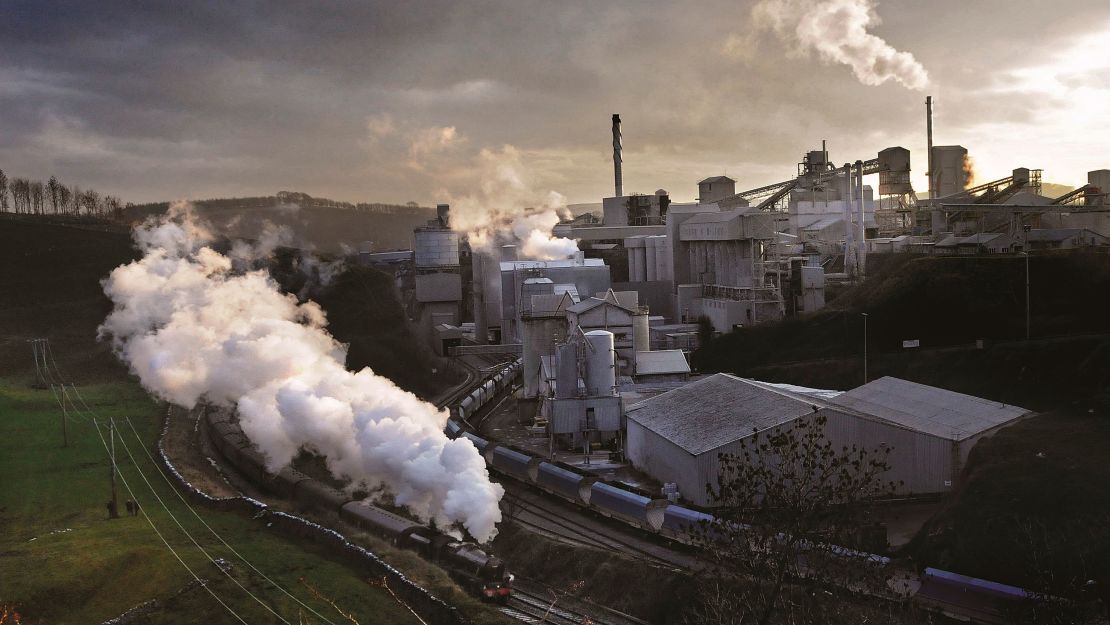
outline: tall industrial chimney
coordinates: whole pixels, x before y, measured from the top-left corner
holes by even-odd
[[[857,278],[854,236],[855,227],[853,218],[855,198],[855,180],[852,163],[845,163],[843,170],[844,185],[842,197],[843,201],[843,219],[845,227],[844,256],[844,270],[853,281]]]
[[[623,196],[622,168],[621,170],[622,157],[621,132],[620,128],[621,122],[619,114],[612,114],[613,153],[615,186],[615,196],[619,197]]]
[[[932,101],[931,96],[927,96],[926,100],[927,114],[928,173],[929,199],[931,200],[935,199],[935,189],[933,163],[933,143],[932,120]]]

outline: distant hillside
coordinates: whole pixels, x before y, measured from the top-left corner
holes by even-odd
[[[96,329],[112,308],[99,283],[113,268],[136,259],[137,253],[128,234],[117,232],[102,232],[35,221],[8,221],[0,230],[0,312],[0,377],[25,371],[33,360],[28,338],[49,337],[66,374],[85,382],[119,378],[126,374],[105,343],[96,341]],[[409,390],[428,397],[453,382],[454,374],[444,371],[432,354],[412,336],[389,276],[369,268],[349,267],[336,277],[332,285],[311,295],[328,314],[329,330],[339,341],[350,344],[347,364],[354,370],[367,366]],[[294,254],[283,249],[273,270],[282,284],[294,292],[304,288],[290,269]]]
[[[357,250],[362,241],[372,241],[374,251],[406,249],[411,246],[412,230],[434,217],[435,209],[427,207],[373,203],[352,203],[312,197],[303,193],[282,191],[273,196],[199,200],[192,202],[200,214],[229,236],[255,238],[267,221],[288,227],[293,233],[296,245],[333,253],[342,253],[344,249]],[[123,210],[123,219],[129,222],[141,221],[150,215],[165,212],[170,202],[129,206]]]

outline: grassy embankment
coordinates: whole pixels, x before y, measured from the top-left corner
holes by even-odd
[[[83,419],[70,425],[70,448],[62,448],[59,410],[49,390],[33,390],[34,370],[28,338],[49,337],[63,372],[81,385],[81,393],[101,416],[130,416],[147,448],[155,442],[165,410],[150,400],[102,344],[95,341],[95,328],[111,308],[97,282],[112,268],[135,257],[126,235],[86,231],[32,223],[6,223],[0,230],[0,342],[0,528],[0,603],[14,604],[28,623],[95,623],[153,598],[164,602],[160,608],[139,620],[146,623],[235,622],[203,589],[194,588],[174,597],[192,579],[140,516],[108,521],[104,505],[110,494],[106,455],[94,430]],[[410,615],[383,590],[370,586],[356,570],[334,563],[320,550],[275,536],[259,523],[233,515],[198,509],[203,518],[246,558],[283,587],[336,623],[341,619],[329,606],[313,599],[299,580],[310,582],[365,623],[412,623]],[[191,568],[249,622],[280,622],[214,567],[152,499],[137,471],[142,470],[181,522],[213,556],[233,563],[232,575],[292,623],[300,619],[302,609],[238,561],[184,508],[132,437],[127,440],[137,460],[134,466],[117,441],[122,476],[129,481],[155,524]],[[322,622],[306,610],[307,622]],[[121,502],[129,497],[120,483]]]
[[[0,391],[0,469],[0,511],[4,529],[0,536],[0,601],[12,603],[28,623],[95,623],[154,598],[162,603],[140,621],[147,623],[235,623],[235,619],[204,590],[195,586],[175,597],[193,579],[141,516],[108,520],[105,506],[110,490],[107,454],[93,425],[82,416],[69,424],[70,445],[63,448],[59,410],[49,390],[29,389],[30,378],[5,378]],[[324,622],[272,586],[243,563],[196,519],[160,477],[157,467],[142,451],[142,446],[150,447],[160,430],[162,409],[134,384],[124,381],[85,386],[81,393],[99,415],[130,416],[140,439],[121,423],[116,448],[121,479],[118,486],[120,504],[131,498],[127,482],[153,523],[183,560],[222,600],[249,622],[281,622],[214,566],[175,523],[171,513],[211,556],[231,562],[231,576],[276,612],[293,623],[302,616],[315,623]],[[315,598],[301,581],[308,582],[367,623],[416,622],[383,589],[372,587],[355,570],[332,562],[314,546],[297,544],[268,532],[260,523],[229,513],[218,513],[198,508],[201,517],[245,558],[283,588],[334,622],[339,619],[333,608]],[[166,503],[168,511],[160,506],[152,491]]]
[[[862,384],[863,311],[868,313],[869,377],[889,375],[1044,411],[1043,415],[1011,426],[977,445],[965,469],[962,484],[907,551],[920,563],[1031,587],[1067,591],[1086,579],[1096,579],[1104,596],[1110,597],[1110,465],[1104,453],[1110,437],[1110,255],[1079,254],[1066,256],[1036,256],[1031,259],[1032,342],[1024,342],[1025,267],[1023,258],[886,258],[869,282],[843,293],[827,310],[775,324],[749,328],[720,337],[696,354],[695,363],[704,371],[730,371],[746,377],[844,390]],[[921,349],[902,350],[903,339],[920,339]],[[975,349],[975,339],[987,339],[984,349]]]

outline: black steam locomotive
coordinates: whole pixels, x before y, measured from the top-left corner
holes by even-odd
[[[337,512],[343,521],[388,539],[398,546],[416,551],[428,559],[440,563],[484,600],[506,602],[512,593],[512,575],[508,574],[501,559],[487,554],[474,543],[459,539],[367,502],[355,500],[348,494],[321,482],[291,467],[286,467],[275,475],[266,471],[264,458],[246,437],[237,422],[225,411],[209,409],[206,414],[211,442],[231,465],[254,483],[278,495],[290,498],[303,507],[326,512]]]

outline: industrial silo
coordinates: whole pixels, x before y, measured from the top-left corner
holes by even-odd
[[[633,328],[633,344],[634,352],[639,352],[650,351],[649,316],[645,310],[642,309],[632,316]]]
[[[614,338],[613,333],[605,330],[594,330],[584,334],[589,344],[586,356],[587,379],[586,384],[589,396],[613,396],[616,391],[616,376]]]

